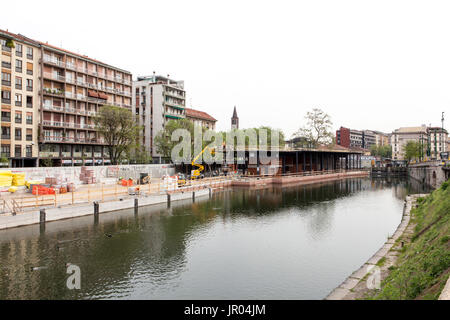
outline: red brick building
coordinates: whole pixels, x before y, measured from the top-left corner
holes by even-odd
[[[341,126],[339,130],[336,131],[336,144],[344,147],[349,148],[350,146],[350,129]]]

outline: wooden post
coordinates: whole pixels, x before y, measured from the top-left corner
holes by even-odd
[[[57,204],[57,195],[55,191],[54,200],[54,205],[56,208]]]
[[[72,191],[72,204],[74,204],[74,191]],[[72,188],[72,190],[73,190],[73,189]]]

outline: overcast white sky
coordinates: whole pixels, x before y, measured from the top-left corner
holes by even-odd
[[[343,126],[358,129],[370,129],[389,132],[399,127],[425,124],[440,125],[442,110],[450,122],[450,2],[428,0],[326,1],[322,0],[306,1],[151,1],[108,1],[80,0],[74,1],[2,1],[1,6],[0,28],[74,51],[130,71],[133,75],[168,74],[174,79],[184,80],[188,98],[186,105],[208,112],[218,120],[218,130],[229,129],[233,106],[236,104],[241,128],[265,125],[283,129],[288,137],[304,124],[304,116],[308,110],[318,107],[331,115],[334,129]]]

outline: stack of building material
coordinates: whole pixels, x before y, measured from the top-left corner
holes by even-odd
[[[21,173],[17,172],[19,173],[13,173],[12,176],[12,185],[15,186],[24,186],[25,184],[25,173]]]
[[[12,183],[13,176],[11,172],[12,171],[3,171],[1,172],[0,173],[0,186],[9,187],[13,184]]]
[[[82,167],[81,170],[80,177],[80,181],[85,184],[91,184],[96,183],[96,180],[94,176],[94,170],[87,167]]]

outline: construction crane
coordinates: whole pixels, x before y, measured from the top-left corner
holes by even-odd
[[[191,171],[191,179],[195,179],[199,177],[201,173],[204,169],[204,167],[202,164],[196,163],[196,162],[201,155],[208,149],[211,149],[211,154],[213,154],[214,156],[215,148],[211,148],[208,146],[207,146],[192,160],[191,164],[193,167],[195,166],[199,168]]]

